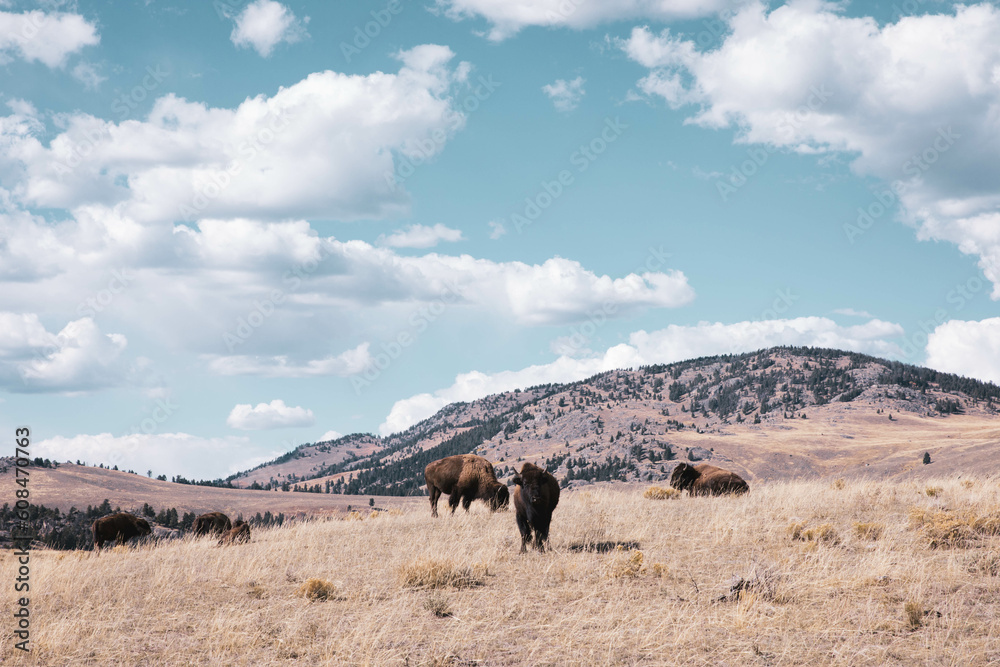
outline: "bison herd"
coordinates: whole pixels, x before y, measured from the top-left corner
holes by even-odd
[[[438,517],[437,504],[442,494],[447,494],[449,507],[452,514],[460,503],[467,512],[474,500],[481,500],[494,512],[507,509],[513,496],[516,523],[521,537],[521,553],[526,553],[529,542],[541,553],[548,538],[552,514],[558,504],[560,491],[557,479],[547,471],[531,463],[525,463],[511,481],[514,485],[513,495],[497,478],[492,464],[483,457],[469,454],[446,457],[428,464],[424,470],[432,517]],[[669,481],[671,487],[694,496],[748,493],[750,487],[738,474],[707,464],[691,465],[681,462],[674,470]],[[150,535],[152,531],[148,521],[128,513],[121,512],[95,520],[93,527],[94,549],[99,552],[104,544],[110,542],[121,544],[131,539]],[[210,512],[196,517],[192,530],[196,536],[212,535],[219,538],[218,545],[250,542],[250,526],[241,520],[231,523],[229,518],[221,512]]]
[[[119,512],[96,520],[92,527],[95,551],[99,552],[105,543],[123,544],[131,539],[144,537],[151,534],[152,530],[147,520],[126,512]],[[193,526],[193,533],[197,536],[213,535],[219,538],[218,545],[250,542],[250,527],[241,519],[232,524],[229,517],[220,512],[210,512],[196,517]]]
[[[437,517],[437,503],[442,493],[449,494],[449,506],[453,514],[460,501],[467,512],[473,500],[482,499],[493,512],[507,508],[511,495],[505,485],[498,481],[491,463],[484,458],[470,454],[446,457],[428,464],[425,469],[425,479],[430,500],[432,517]],[[526,553],[529,542],[541,552],[548,537],[552,514],[558,503],[560,491],[557,479],[547,471],[531,463],[525,463],[520,471],[511,480],[515,487],[512,495],[516,521],[521,537],[521,553]],[[669,484],[679,491],[687,490],[692,496],[709,495],[743,494],[749,492],[749,486],[738,474],[707,464],[691,465],[681,463],[673,470]]]

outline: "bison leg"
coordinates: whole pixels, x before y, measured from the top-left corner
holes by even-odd
[[[476,497],[472,494],[468,493],[462,496],[462,506],[465,511],[468,512],[470,508],[472,502]]]
[[[462,498],[461,493],[457,490],[453,490],[449,496],[449,505],[451,513],[454,514],[455,510]]]
[[[544,552],[544,544],[548,539],[550,519],[543,517],[537,517],[535,524],[535,546],[540,552]]]
[[[520,553],[526,553],[527,549],[527,545],[531,540],[532,529],[526,517],[519,515],[516,518],[517,525],[521,536],[521,548]]]
[[[441,493],[440,489],[434,486],[428,485],[428,489],[430,498],[430,502],[432,511],[432,517],[438,517],[437,507],[438,501],[440,497]]]

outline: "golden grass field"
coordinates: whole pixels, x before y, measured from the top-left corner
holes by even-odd
[[[589,489],[565,494],[553,516],[550,552],[519,555],[519,539],[511,511],[492,515],[478,502],[470,513],[432,519],[427,504],[377,514],[296,524],[254,534],[250,544],[221,548],[208,538],[110,550],[98,557],[88,552],[35,552],[32,556],[32,654],[15,654],[11,618],[0,625],[0,659],[16,665],[674,665],[983,665],[1000,663],[1000,477],[890,482],[828,480],[759,483],[745,497],[697,498],[647,491],[649,487]],[[0,580],[13,581],[15,568],[11,553],[3,554]],[[575,549],[601,543],[632,543],[603,553]]]

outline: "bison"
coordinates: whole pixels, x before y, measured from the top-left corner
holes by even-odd
[[[519,473],[512,480],[515,485],[513,500],[517,524],[522,538],[521,553],[525,553],[534,530],[534,545],[540,552],[544,552],[544,542],[548,541],[548,536],[552,513],[558,503],[560,489],[556,478],[545,470],[530,463],[525,463]]]
[[[221,535],[229,531],[232,527],[230,520],[224,513],[218,512],[211,512],[201,515],[196,518],[193,525],[193,531],[196,536],[202,536],[211,534],[216,535]]]
[[[509,505],[509,492],[506,486],[497,480],[492,464],[484,458],[470,454],[465,454],[446,457],[428,464],[425,469],[425,476],[433,517],[438,516],[437,503],[442,493],[449,494],[448,501],[452,514],[461,499],[464,510],[468,511],[472,501],[478,499],[487,503],[492,512],[504,509]]]
[[[149,535],[153,532],[146,519],[140,518],[129,513],[122,512],[96,519],[92,527],[95,551],[99,552],[105,543],[113,541],[117,544],[122,544],[131,539]]]
[[[719,495],[732,494],[737,495],[749,492],[749,485],[737,474],[709,464],[700,464],[693,466],[682,462],[674,469],[669,482],[672,487],[681,491],[686,490],[692,495]]]
[[[218,543],[220,546],[228,544],[244,543],[250,541],[250,525],[239,519],[234,523],[232,528],[223,534]]]

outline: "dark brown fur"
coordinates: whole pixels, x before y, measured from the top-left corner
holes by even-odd
[[[193,531],[195,535],[199,536],[210,535],[223,535],[232,528],[230,520],[224,513],[218,512],[210,512],[197,517],[193,525]]]
[[[250,529],[249,525],[241,520],[237,520],[233,525],[234,526],[222,536],[219,541],[220,546],[228,544],[246,543],[250,541]]]
[[[552,513],[558,503],[560,490],[557,479],[545,470],[530,463],[524,463],[520,473],[511,480],[516,486],[513,493],[513,500],[517,524],[522,538],[521,553],[525,553],[534,531],[534,545],[540,552],[544,552],[544,543],[548,540],[548,536]]]
[[[736,474],[709,464],[701,464],[693,466],[682,462],[674,470],[670,479],[670,485],[674,488],[680,490],[687,490],[692,495],[721,495],[730,494],[737,495],[748,493],[749,487],[746,481]]]
[[[97,519],[93,524],[92,528],[95,550],[99,551],[106,542],[113,542],[120,544],[134,538],[152,534],[152,530],[148,522],[144,519],[125,512],[121,512]]]
[[[425,467],[425,479],[432,509],[432,516],[437,517],[437,503],[442,493],[449,494],[448,503],[453,514],[461,499],[463,508],[468,511],[472,501],[478,499],[483,501],[494,511],[505,509],[509,503],[509,489],[497,480],[492,464],[484,458],[470,454],[445,457],[429,464]]]

